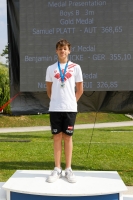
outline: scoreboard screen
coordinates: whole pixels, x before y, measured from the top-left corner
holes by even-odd
[[[68,0],[64,1],[60,0],[20,0],[20,91],[30,92],[45,91],[46,89],[45,76],[47,67],[58,60],[55,47],[57,41],[63,38],[69,41],[72,46],[69,60],[80,65],[82,70],[84,83],[84,91],[126,91],[133,90],[133,10],[133,0]]]

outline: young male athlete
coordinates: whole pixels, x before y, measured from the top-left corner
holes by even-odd
[[[62,140],[64,140],[64,147],[66,167],[65,170],[65,176],[69,182],[73,183],[76,182],[76,178],[72,171],[71,167],[72,153],[73,146],[72,137],[74,131],[74,127],[77,111],[77,102],[81,96],[83,92],[83,81],[82,72],[80,66],[70,61],[69,61],[68,57],[70,53],[71,44],[65,39],[62,39],[56,43],[56,52],[58,56],[58,61],[52,65],[47,68],[46,74],[46,78],[47,94],[50,99],[50,104],[49,109],[50,117],[51,129],[53,136],[54,157],[55,165],[54,169],[46,181],[51,183],[55,181],[62,176],[61,160],[62,146]]]

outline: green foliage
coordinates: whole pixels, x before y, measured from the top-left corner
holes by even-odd
[[[7,46],[6,44],[5,49],[3,49],[3,51],[1,55],[2,57],[3,55],[6,59],[6,63],[8,64],[8,58],[9,60],[8,51],[8,44]]]
[[[3,65],[1,63],[0,66],[0,107],[1,107],[9,100],[10,96],[9,81],[9,69]],[[6,108],[5,106],[4,113],[8,113],[10,110],[9,104]]]

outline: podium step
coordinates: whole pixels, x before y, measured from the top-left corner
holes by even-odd
[[[0,182],[0,200],[6,200],[6,192],[2,187],[5,183],[6,182]]]
[[[78,199],[91,200],[122,200],[123,196],[122,197],[122,192],[127,191],[127,188],[116,171],[73,171],[77,178],[77,183],[69,183],[64,176],[53,183],[46,182],[47,177],[50,175],[51,171],[49,170],[17,170],[9,179],[3,186],[3,188],[7,193],[7,200],[19,200],[23,199],[28,200],[41,200],[45,198],[46,200],[53,199],[59,199],[60,196],[62,200],[75,200],[78,196]],[[131,200],[125,195],[123,200]],[[4,200],[6,199],[1,199]]]

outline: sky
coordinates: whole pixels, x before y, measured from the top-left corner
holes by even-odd
[[[0,55],[5,47],[6,44],[7,46],[7,11],[6,4],[6,0],[0,0]],[[6,59],[0,56],[0,62],[5,63],[6,60],[4,60]]]

